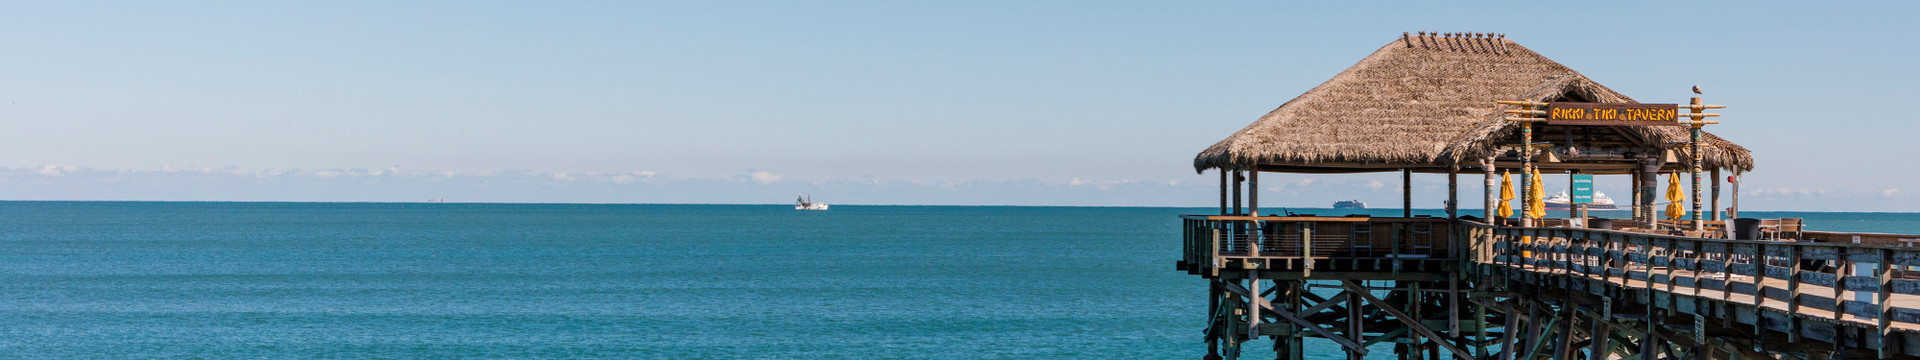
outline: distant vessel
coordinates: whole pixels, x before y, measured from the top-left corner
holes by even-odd
[[[795,207],[796,210],[828,210],[829,205],[824,203],[815,203],[810,200],[810,195],[799,197],[797,197],[797,204]]]
[[[1333,208],[1338,209],[1366,209],[1366,204],[1358,200],[1346,200],[1342,201],[1338,201],[1333,204]]]
[[[1544,200],[1546,210],[1567,210],[1572,208],[1571,199],[1567,193],[1563,191]],[[1596,191],[1594,194],[1594,198],[1591,204],[1586,204],[1586,208],[1592,210],[1613,210],[1617,209],[1615,202],[1603,193]]]

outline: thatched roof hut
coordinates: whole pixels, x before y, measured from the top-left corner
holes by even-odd
[[[1198,171],[1215,168],[1296,172],[1361,172],[1411,170],[1419,172],[1435,172],[1478,167],[1478,161],[1502,146],[1519,143],[1518,125],[1505,120],[1497,100],[1601,102],[1636,102],[1571,69],[1499,36],[1403,35],[1327,81],[1288,102],[1198,154],[1193,163]],[[1706,167],[1747,171],[1753,167],[1749,150],[1707,133],[1702,153]],[[1684,127],[1609,126],[1611,133],[1647,148],[1688,141],[1689,135]],[[1602,169],[1592,173],[1625,173]]]

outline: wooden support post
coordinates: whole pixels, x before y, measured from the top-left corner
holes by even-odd
[[[1503,326],[1501,360],[1513,360],[1517,355],[1516,338],[1520,336],[1518,329],[1518,320],[1520,317],[1517,309],[1514,308],[1512,304],[1507,304],[1505,314],[1505,322]],[[1529,317],[1528,322],[1538,321],[1538,317]],[[1537,315],[1536,311],[1533,315]]]
[[[1209,262],[1204,265],[1208,269],[1210,277],[1218,278],[1222,260],[1220,256],[1221,246],[1223,242],[1222,235],[1222,229],[1214,228],[1212,235],[1212,241],[1209,247],[1211,254]]]
[[[1220,168],[1215,170],[1219,172],[1220,182],[1220,215],[1231,215],[1229,207],[1229,173],[1225,168]]]
[[[1451,219],[1458,219],[1458,165],[1448,167],[1448,199],[1446,203],[1447,207],[1447,216]]]
[[[1497,216],[1496,210],[1497,206],[1496,202],[1498,198],[1498,179],[1495,174],[1494,158],[1493,154],[1489,154],[1480,160],[1480,164],[1483,171],[1484,179],[1483,204],[1483,219],[1488,224],[1498,224],[1494,220]]]
[[[1651,301],[1648,303],[1649,309],[1647,315],[1646,329],[1641,339],[1640,359],[1652,359],[1657,356],[1659,350],[1658,324],[1664,322],[1664,316],[1658,316],[1661,312]]]
[[[1641,207],[1643,216],[1642,221],[1657,222],[1659,217],[1653,203],[1656,199],[1655,192],[1657,188],[1658,174],[1661,166],[1660,162],[1664,159],[1659,156],[1654,156],[1645,160],[1642,166],[1641,183],[1639,187],[1639,203],[1635,205]]]
[[[1521,359],[1528,360],[1534,359],[1535,349],[1543,342],[1541,338],[1543,327],[1551,325],[1550,321],[1544,325],[1542,321],[1543,314],[1540,310],[1539,299],[1530,299],[1529,302],[1528,320],[1526,336],[1526,343],[1522,345],[1519,349],[1518,353],[1524,355]]]
[[[1285,354],[1291,359],[1305,359],[1304,354],[1303,339],[1300,333],[1303,329],[1301,325],[1293,323],[1294,335],[1289,337]],[[1300,311],[1304,306],[1302,298],[1306,291],[1304,280],[1294,280],[1289,282],[1288,286],[1292,289],[1289,295],[1290,309],[1293,313],[1297,314],[1304,313]],[[1325,329],[1319,329],[1316,325],[1316,330],[1323,331]],[[1311,312],[1316,312],[1319,310],[1315,310]]]
[[[1711,209],[1712,213],[1711,220],[1718,221],[1723,221],[1720,205],[1721,191],[1721,180],[1719,167],[1711,169]]]
[[[1300,226],[1301,231],[1302,251],[1301,258],[1303,262],[1301,267],[1302,271],[1302,278],[1311,277],[1311,272],[1314,268],[1314,260],[1312,255],[1314,251],[1312,239],[1315,222],[1303,222]]]
[[[1880,359],[1889,359],[1894,355],[1893,350],[1892,320],[1894,316],[1894,308],[1891,299],[1893,292],[1892,284],[1893,260],[1893,251],[1888,249],[1879,249],[1879,262],[1875,270],[1877,285],[1875,302],[1878,307],[1876,315],[1876,329],[1879,336],[1878,353]]]
[[[1690,154],[1691,161],[1689,167],[1692,178],[1691,185],[1691,208],[1692,230],[1698,231],[1703,230],[1704,224],[1701,209],[1702,186],[1701,182],[1702,160],[1701,146],[1702,128],[1704,124],[1697,116],[1691,121],[1690,144],[1691,149]],[[1690,104],[1697,106],[1701,104],[1700,99],[1696,97],[1692,99]],[[1700,112],[1696,108],[1695,113]]]
[[[1403,185],[1403,217],[1412,218],[1412,213],[1411,174],[1411,169],[1402,169]]]
[[[1739,202],[1738,201],[1740,195],[1741,171],[1736,169],[1734,170],[1732,178],[1730,180],[1732,188],[1731,191],[1730,208],[1727,215],[1731,218],[1738,219]]]
[[[1249,213],[1254,216],[1259,216],[1259,199],[1258,195],[1260,189],[1258,183],[1259,172],[1256,167],[1254,170],[1249,172],[1247,195],[1249,207]]]
[[[1355,294],[1348,296],[1347,313],[1346,321],[1348,326],[1348,331],[1347,335],[1352,343],[1360,343],[1364,341],[1364,324],[1361,301],[1363,296],[1370,295],[1365,293],[1366,290],[1363,288],[1359,290],[1348,289],[1348,292]],[[1364,360],[1365,353],[1350,350],[1347,352],[1349,360]]]
[[[1559,331],[1558,341],[1555,345],[1554,360],[1568,360],[1572,359],[1573,353],[1573,344],[1572,339],[1577,318],[1576,313],[1577,306],[1569,300],[1561,306],[1562,313],[1559,319],[1564,320]]]
[[[1288,297],[1288,301],[1292,301],[1292,310],[1294,310],[1294,314],[1302,314],[1299,309],[1305,306],[1304,301],[1299,301],[1308,289],[1304,280],[1288,281],[1290,287],[1294,287],[1294,293]],[[1292,337],[1288,337],[1288,343],[1286,343],[1286,358],[1295,358],[1299,360],[1306,357],[1306,348],[1299,334]],[[1294,324],[1294,333],[1300,333],[1300,324]],[[1326,331],[1316,326],[1314,327],[1320,331]]]
[[[1579,211],[1583,205],[1572,203],[1572,196],[1575,190],[1573,189],[1575,185],[1572,178],[1580,173],[1579,170],[1569,170],[1567,174],[1569,179],[1567,192],[1569,196],[1568,219],[1580,218]],[[1568,227],[1572,227],[1570,223]]]
[[[1541,190],[1532,188],[1531,173],[1534,169],[1531,163],[1534,150],[1532,145],[1533,139],[1531,122],[1524,121],[1520,123],[1522,140],[1519,154],[1521,165],[1519,169],[1522,174],[1521,188],[1522,192],[1521,199],[1523,204],[1520,215],[1522,226],[1531,226],[1530,216],[1532,203],[1531,192]],[[1523,110],[1533,110],[1531,105],[1523,106]]]
[[[1459,286],[1459,279],[1460,275],[1457,271],[1449,274],[1448,285],[1449,285],[1448,294],[1446,298],[1448,302],[1447,313],[1447,317],[1449,320],[1449,328],[1448,333],[1454,338],[1462,338],[1460,331],[1460,317],[1459,299],[1462,295]]]
[[[1404,315],[1409,315],[1408,319],[1413,320],[1415,326],[1421,329],[1426,329],[1423,321],[1424,317],[1421,309],[1423,302],[1420,282],[1416,281],[1406,282],[1408,291],[1406,295],[1407,304],[1402,306],[1406,310]],[[1409,353],[1411,357],[1417,359],[1422,348],[1422,334],[1433,334],[1431,330],[1406,334],[1405,338],[1409,340]],[[1391,304],[1375,303],[1383,309],[1389,308]],[[1428,336],[1427,338],[1438,340],[1439,336]],[[1388,311],[1389,315],[1394,312]]]
[[[1218,342],[1222,340],[1219,334],[1217,319],[1210,319],[1220,313],[1221,297],[1224,292],[1219,282],[1223,280],[1215,279],[1209,281],[1209,302],[1208,313],[1210,324],[1207,335],[1207,354],[1203,359],[1209,360],[1220,359]]]
[[[1765,333],[1766,327],[1764,314],[1766,313],[1764,305],[1767,299],[1765,281],[1769,268],[1768,247],[1765,243],[1754,244],[1756,253],[1752,261],[1754,265],[1753,269],[1754,303],[1753,315],[1755,323],[1753,335],[1757,338]]]
[[[1610,342],[1612,338],[1611,323],[1610,319],[1606,319],[1609,314],[1599,313],[1595,313],[1592,317],[1592,327],[1589,334],[1590,346],[1588,360],[1606,360],[1611,352],[1612,347]],[[1603,298],[1603,306],[1612,300]]]
[[[1836,257],[1834,261],[1835,273],[1835,282],[1833,286],[1833,311],[1832,319],[1834,323],[1840,324],[1845,315],[1846,293],[1845,281],[1850,272],[1852,265],[1848,258],[1848,247],[1836,247]],[[1844,358],[1845,351],[1848,340],[1846,335],[1850,332],[1843,327],[1836,327],[1834,341],[1835,354]]]
[[[1639,206],[1640,202],[1640,191],[1639,191],[1641,171],[1629,171],[1631,193],[1630,195],[1631,219],[1638,221],[1642,219],[1642,208]]]
[[[1264,302],[1265,298],[1261,291],[1261,282],[1258,270],[1248,270],[1248,294],[1247,299],[1248,305],[1247,336],[1245,340],[1250,340],[1258,338],[1260,333],[1260,324],[1263,317],[1261,314],[1262,309],[1268,307]]]
[[[1474,319],[1476,326],[1476,336],[1474,340],[1475,348],[1474,359],[1487,359],[1487,322],[1486,305],[1480,302],[1470,302],[1470,305],[1474,307]],[[1508,316],[1510,325],[1512,316]]]
[[[1801,332],[1799,319],[1801,299],[1800,279],[1803,246],[1790,246],[1790,252],[1788,265],[1787,284],[1788,297],[1787,306],[1787,338],[1789,343],[1801,342]]]
[[[1528,345],[1524,348],[1526,356],[1522,359],[1532,360],[1538,358],[1540,351],[1540,347],[1545,345],[1547,342],[1545,338],[1547,331],[1552,331],[1561,319],[1550,311],[1544,314],[1549,317],[1545,324],[1540,324],[1537,317],[1530,317],[1530,321],[1528,336]],[[1542,314],[1536,310],[1533,314]]]
[[[1242,200],[1243,194],[1241,184],[1244,179],[1244,177],[1238,169],[1233,172],[1233,180],[1231,184],[1233,194],[1232,199],[1232,211],[1234,215],[1239,215],[1244,214],[1242,211]]]

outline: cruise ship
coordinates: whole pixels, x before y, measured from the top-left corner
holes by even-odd
[[[1366,204],[1358,200],[1346,200],[1342,201],[1338,201],[1333,204],[1333,208],[1338,209],[1366,209]]]

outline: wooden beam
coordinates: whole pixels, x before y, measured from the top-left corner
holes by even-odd
[[[1571,359],[1573,350],[1572,339],[1576,322],[1575,309],[1578,308],[1569,301],[1562,306],[1562,314],[1559,318],[1565,320],[1560,330],[1559,339],[1555,347],[1554,360],[1567,360]]]
[[[1357,342],[1342,337],[1322,327],[1318,324],[1304,319],[1289,311],[1269,308],[1267,310],[1284,319],[1340,344],[1350,352],[1354,352],[1364,356],[1368,350]],[[1227,287],[1231,290],[1233,286]]]
[[[1612,347],[1610,343],[1612,339],[1611,323],[1606,319],[1601,318],[1605,315],[1595,315],[1593,319],[1592,329],[1589,334],[1591,344],[1588,360],[1605,360],[1612,351]]]
[[[1543,342],[1540,338],[1544,326],[1548,326],[1552,324],[1552,320],[1550,318],[1547,324],[1543,324],[1539,321],[1541,317],[1540,304],[1536,301],[1528,301],[1528,321],[1526,337],[1528,341],[1520,348],[1526,350],[1523,359],[1532,360],[1539,344]]]
[[[1336,306],[1341,302],[1345,301],[1347,296],[1349,296],[1345,291],[1332,297],[1322,301],[1306,309],[1300,311],[1301,314],[1312,314],[1328,308]]]
[[[1518,312],[1514,310],[1511,304],[1508,304],[1504,307],[1506,316],[1502,332],[1502,360],[1513,360],[1516,355],[1515,339],[1520,333],[1516,330],[1520,316],[1516,316]]]
[[[1402,322],[1410,329],[1421,335],[1434,340],[1434,342],[1463,360],[1475,360],[1472,354],[1455,346],[1428,328],[1420,321],[1411,317],[1371,294],[1363,287],[1351,280],[1346,280],[1342,283],[1347,289],[1346,293],[1353,294],[1368,302]]]

